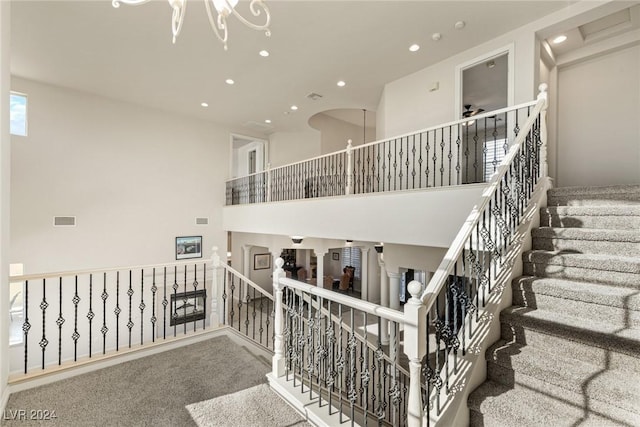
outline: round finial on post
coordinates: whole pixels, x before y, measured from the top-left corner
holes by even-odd
[[[284,260],[280,257],[279,257],[275,260],[275,264],[277,268],[278,269],[282,269],[282,268],[284,264]]]
[[[422,291],[422,285],[419,281],[413,280],[415,281],[411,281],[408,285],[407,288],[412,297],[411,300],[416,300],[420,302],[421,304],[420,295]]]
[[[347,144],[347,149],[348,151],[352,150],[352,141],[353,143],[352,139],[348,139]]]
[[[546,83],[541,83],[538,88],[540,93],[546,93],[548,88],[548,84]]]

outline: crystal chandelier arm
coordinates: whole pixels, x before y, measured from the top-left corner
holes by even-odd
[[[204,0],[205,6],[207,13],[208,18],[211,26],[219,40],[223,43],[225,51],[228,49],[227,45],[228,33],[226,23],[223,18],[221,23],[220,19],[223,15],[218,15],[219,20],[217,23],[213,15],[209,1],[210,0]],[[218,27],[223,31],[223,35],[220,34]]]
[[[177,36],[180,34],[186,11],[187,1],[173,1],[169,0],[170,5],[173,9],[172,20],[172,28],[173,38],[172,40],[175,45]]]
[[[251,28],[258,30],[264,30],[266,35],[269,36],[271,35],[269,28],[271,16],[268,8],[266,4],[264,4],[262,0],[252,0],[250,4],[250,10],[253,16],[257,17],[261,15],[264,10],[266,19],[265,23],[261,25],[252,23],[246,19],[235,10],[235,8],[229,8],[235,17],[240,21]],[[228,0],[224,1],[228,4]]]

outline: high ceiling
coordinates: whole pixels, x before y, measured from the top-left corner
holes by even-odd
[[[234,18],[229,21],[229,50],[225,52],[209,26],[203,2],[190,0],[181,34],[174,46],[171,42],[170,8],[166,1],[158,0],[142,5],[113,8],[110,0],[90,1],[41,1],[14,0],[12,4],[12,75],[208,120],[236,130],[254,134],[306,129],[308,118],[321,111],[349,108],[375,110],[385,83],[406,75],[569,5],[570,1],[302,1],[266,0],[272,15],[271,37],[245,27]],[[248,17],[248,2],[241,2],[237,9]],[[318,101],[306,98],[312,91],[323,96]],[[415,42],[422,48],[413,53],[407,48]],[[458,20],[467,23],[462,30],[453,28]],[[266,59],[257,54],[263,48],[271,53]],[[441,33],[440,41],[432,41],[432,33]],[[340,88],[335,84],[343,79],[347,86]],[[229,77],[235,81],[234,86],[224,83]],[[208,102],[209,108],[200,107],[202,102]],[[289,110],[295,103],[299,111]]]

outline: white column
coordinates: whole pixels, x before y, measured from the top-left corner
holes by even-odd
[[[328,252],[319,250],[314,250],[317,259],[316,272],[316,281],[318,287],[324,287],[324,255]]]
[[[211,309],[211,327],[216,327],[224,324],[225,315],[222,302],[222,296],[224,287],[225,271],[222,261],[218,253],[218,247],[212,247],[212,255],[211,260],[213,268],[212,288]]]
[[[380,285],[381,305],[385,307],[389,307],[389,298],[390,294],[388,282],[388,277],[384,261],[383,254],[380,254],[378,260],[380,268]],[[381,327],[382,332],[380,338],[383,345],[389,345],[389,327],[388,320],[382,318]]]
[[[389,279],[389,307],[393,309],[400,310],[400,284],[401,274],[397,272],[387,272]]]
[[[400,282],[401,274],[394,272],[388,272],[390,284],[389,288],[390,288],[389,296],[390,298],[390,308],[398,310],[400,309],[399,293],[400,291]],[[395,360],[395,356],[397,349],[399,341],[398,332],[398,325],[390,327],[390,356],[392,360]]]
[[[252,245],[242,245],[243,262],[242,269],[242,273],[246,278],[251,279],[251,253]],[[249,287],[246,283],[244,287],[244,292],[242,296],[245,301],[246,301],[249,295]]]
[[[409,365],[410,379],[407,410],[408,414],[407,422],[410,427],[418,427],[422,426],[423,410],[421,387],[421,363],[422,359],[426,353],[426,310],[420,298],[422,291],[422,284],[417,281],[413,281],[408,284],[408,290],[412,297],[405,305],[404,313],[407,320],[404,330],[404,351],[409,360]]]
[[[284,344],[283,339],[284,323],[283,298],[283,287],[279,282],[280,278],[285,277],[285,273],[282,267],[284,263],[283,258],[277,258],[275,262],[276,267],[273,273],[273,284],[275,304],[274,335],[275,333],[274,344],[274,355],[272,361],[272,375],[277,378],[284,376],[285,372]]]
[[[368,301],[368,274],[369,254],[370,248],[361,248],[361,299],[367,301]]]
[[[0,1],[0,290],[0,352],[3,356],[0,366],[0,401],[4,403],[8,393],[7,383],[9,368],[9,358],[4,356],[9,354],[9,282],[10,210],[10,136],[9,115],[10,67],[11,2],[7,1]]]

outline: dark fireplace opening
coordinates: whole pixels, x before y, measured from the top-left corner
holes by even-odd
[[[206,289],[172,294],[170,295],[171,313],[170,326],[177,325],[202,320],[206,318]]]

